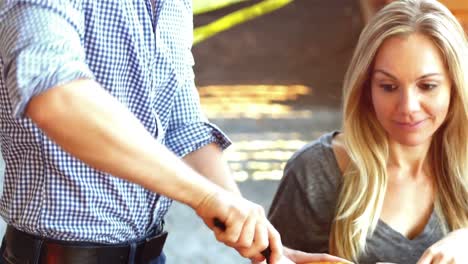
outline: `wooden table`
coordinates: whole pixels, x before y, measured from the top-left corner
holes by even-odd
[[[457,17],[467,33],[468,33],[468,1],[464,0],[438,0],[442,3],[448,7],[456,17]]]

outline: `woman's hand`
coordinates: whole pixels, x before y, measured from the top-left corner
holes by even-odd
[[[339,263],[348,264],[353,263],[341,258],[326,254],[318,253],[319,254],[310,253],[302,252],[304,251],[294,250],[283,246],[283,256],[279,263],[282,264],[303,264],[326,263]],[[254,264],[267,263],[265,262],[257,262],[253,261],[252,263]]]
[[[467,244],[468,246],[468,228],[462,228],[454,231],[450,233],[444,238],[436,243],[426,250],[422,256],[416,264],[463,264],[468,263]]]

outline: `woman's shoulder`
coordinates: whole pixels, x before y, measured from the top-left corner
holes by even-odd
[[[344,135],[343,133],[340,133],[336,134],[332,141],[332,147],[335,158],[338,166],[340,170],[341,175],[343,175],[343,173],[348,165],[349,165],[350,159],[347,153],[345,144],[344,139]]]
[[[287,163],[285,169],[285,176],[287,177],[292,174],[301,185],[305,187],[319,184],[323,184],[336,186],[340,184],[342,180],[341,177],[342,174],[340,169],[344,159],[342,157],[344,149],[344,144],[342,149],[339,144],[335,143],[336,139],[340,139],[341,135],[339,131],[335,131],[324,134],[315,140],[306,145],[293,154],[289,161]]]
[[[270,220],[281,234],[285,245],[304,250],[324,251],[328,250],[328,237],[342,180],[340,170],[333,149],[334,139],[340,132],[334,131],[323,135],[303,147],[294,154],[288,162],[285,171],[270,208],[269,215]],[[299,234],[296,230],[302,230]]]

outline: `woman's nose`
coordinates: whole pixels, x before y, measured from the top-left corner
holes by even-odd
[[[408,113],[414,112],[420,110],[420,97],[418,92],[413,89],[402,89],[401,92],[400,97],[399,108],[401,112]]]

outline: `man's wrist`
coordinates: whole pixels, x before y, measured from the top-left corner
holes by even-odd
[[[208,180],[203,179],[207,181],[199,186],[198,190],[192,189],[193,193],[188,199],[186,204],[198,213],[202,208],[206,207],[206,205],[210,204],[210,201],[214,199],[220,199],[216,197],[223,195],[221,193],[226,192],[223,188]]]

